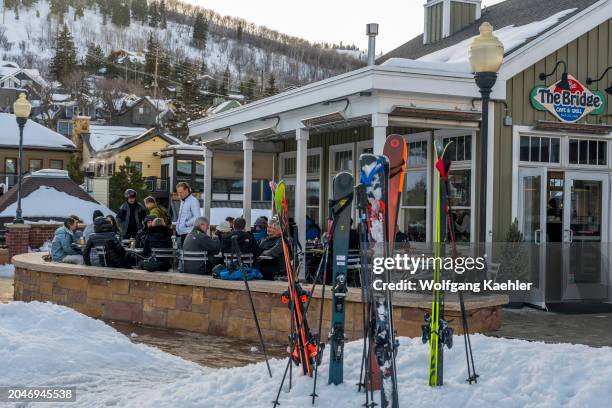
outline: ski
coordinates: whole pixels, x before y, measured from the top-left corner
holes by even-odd
[[[334,177],[332,186],[333,204],[333,221],[334,227],[333,232],[332,271],[332,312],[329,339],[330,354],[329,383],[337,385],[343,383],[343,366],[345,335],[344,331],[345,321],[345,298],[348,290],[346,277],[350,223],[351,204],[353,197],[353,176],[347,172],[341,172]]]
[[[430,348],[430,355],[428,373],[428,382],[430,386],[439,386],[443,385],[443,362],[444,344],[450,349],[452,346],[452,330],[444,318],[444,292],[440,290],[434,289],[431,314],[425,316],[425,323],[422,327],[423,331],[422,339],[425,344],[429,340]],[[434,248],[434,259],[440,259],[441,253],[441,219],[442,211],[441,202],[443,198],[441,192],[441,175],[446,173],[446,166],[444,160],[445,148],[442,144],[438,142],[435,147],[437,160],[435,166],[437,170],[434,183],[437,193],[437,200],[435,209]],[[441,267],[440,262],[434,262],[434,268],[433,277],[434,283],[441,283]]]
[[[372,291],[370,295],[372,299],[370,317],[374,322],[369,325],[371,339],[369,343],[368,357],[371,373],[367,386],[371,390],[380,387],[381,393],[381,407],[398,407],[394,368],[395,347],[392,334],[393,330],[390,311],[391,306],[389,293]],[[384,156],[378,156],[371,154],[361,154],[360,159],[360,182],[365,185],[367,200],[367,214],[369,238],[369,246],[373,251],[373,258],[385,258],[389,255],[388,246],[389,239],[387,226],[389,222],[388,205],[389,160]],[[386,273],[382,275],[383,280],[389,279],[390,274]]]
[[[446,203],[444,209],[446,216],[446,232],[447,238],[451,246],[451,254],[454,259],[458,257],[457,245],[452,214],[451,191],[451,187],[449,179],[450,168],[452,163],[448,156],[445,156],[442,161],[443,165],[438,169],[442,180],[442,188],[444,192],[444,196]],[[476,383],[479,376],[476,372],[474,362],[466,311],[464,299],[462,291],[458,291],[458,296],[459,300],[465,350],[468,374],[466,381],[470,384],[473,382]]]

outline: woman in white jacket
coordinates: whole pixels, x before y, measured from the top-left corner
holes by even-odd
[[[176,224],[176,234],[180,239],[181,246],[187,234],[193,229],[195,219],[200,216],[200,207],[199,200],[193,196],[189,184],[185,182],[179,182],[176,187],[176,190],[181,200],[180,207]]]

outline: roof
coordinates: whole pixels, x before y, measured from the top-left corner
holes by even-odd
[[[241,105],[238,101],[231,99],[229,99],[217,105],[212,107],[207,110],[207,114],[212,115],[220,113],[237,107],[240,107]]]
[[[37,123],[29,119],[24,128],[24,136],[23,143],[25,148],[47,149],[75,150],[76,146],[66,137],[52,130]],[[3,131],[0,134],[0,146],[18,147],[19,143],[19,134],[15,115],[7,113],[0,113],[0,127]],[[14,129],[14,131],[9,130]]]
[[[48,169],[44,169],[24,177],[22,185],[22,208],[23,218],[31,220],[48,219],[61,220],[71,215],[76,215],[88,223],[92,218],[94,210],[98,209],[105,214],[113,214],[111,210],[99,203],[72,180],[68,175],[67,171]],[[5,222],[12,220],[15,216],[17,196],[17,184],[0,198],[0,221]]]
[[[504,46],[506,56],[513,50],[530,42],[540,34],[551,29],[594,4],[600,0],[506,0],[506,1],[484,8],[480,19],[476,20],[466,27],[439,41],[428,44],[423,44],[423,33],[379,58],[376,63],[381,63],[391,58],[402,58],[417,59],[440,50],[450,47],[479,34],[478,27],[485,21],[489,22],[496,30],[494,33],[497,37],[500,30],[510,26],[516,28],[545,20],[554,15],[571,9],[552,24],[539,30],[535,26],[531,36],[513,41],[511,47]]]
[[[181,140],[169,134],[156,132],[155,128],[151,128],[115,126],[90,125],[90,132],[82,135],[91,152],[95,155],[99,153],[109,153],[113,151],[125,149],[156,136],[160,137],[171,144],[182,144]]]

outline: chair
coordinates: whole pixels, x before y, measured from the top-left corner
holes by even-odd
[[[107,267],[106,252],[105,245],[97,245],[92,248],[91,252],[95,254],[95,260],[97,257],[98,261],[101,263],[100,267],[101,266]],[[92,255],[90,252],[90,259]]]
[[[190,251],[180,250],[180,255],[179,272],[184,273],[184,267],[185,261],[193,261],[204,262],[204,268],[206,271],[206,264],[208,260],[208,256],[207,252],[203,251]]]
[[[238,258],[236,254],[232,253],[223,253],[224,261],[225,265],[229,268],[230,267],[232,263],[238,263]],[[254,259],[253,260],[254,257],[252,253],[243,253],[241,256],[242,263],[248,267],[252,267]]]
[[[152,255],[157,259],[167,259],[174,260],[175,256],[175,249],[171,248],[151,248]]]

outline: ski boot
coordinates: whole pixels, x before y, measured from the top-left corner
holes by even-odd
[[[441,343],[445,345],[449,349],[451,349],[453,345],[453,329],[449,326],[449,322],[443,319],[440,319],[438,331],[439,338]]]
[[[431,322],[431,318],[429,314],[425,314],[424,319],[425,324],[422,325],[422,343],[426,345],[429,341],[431,337],[431,329],[430,324]]]

